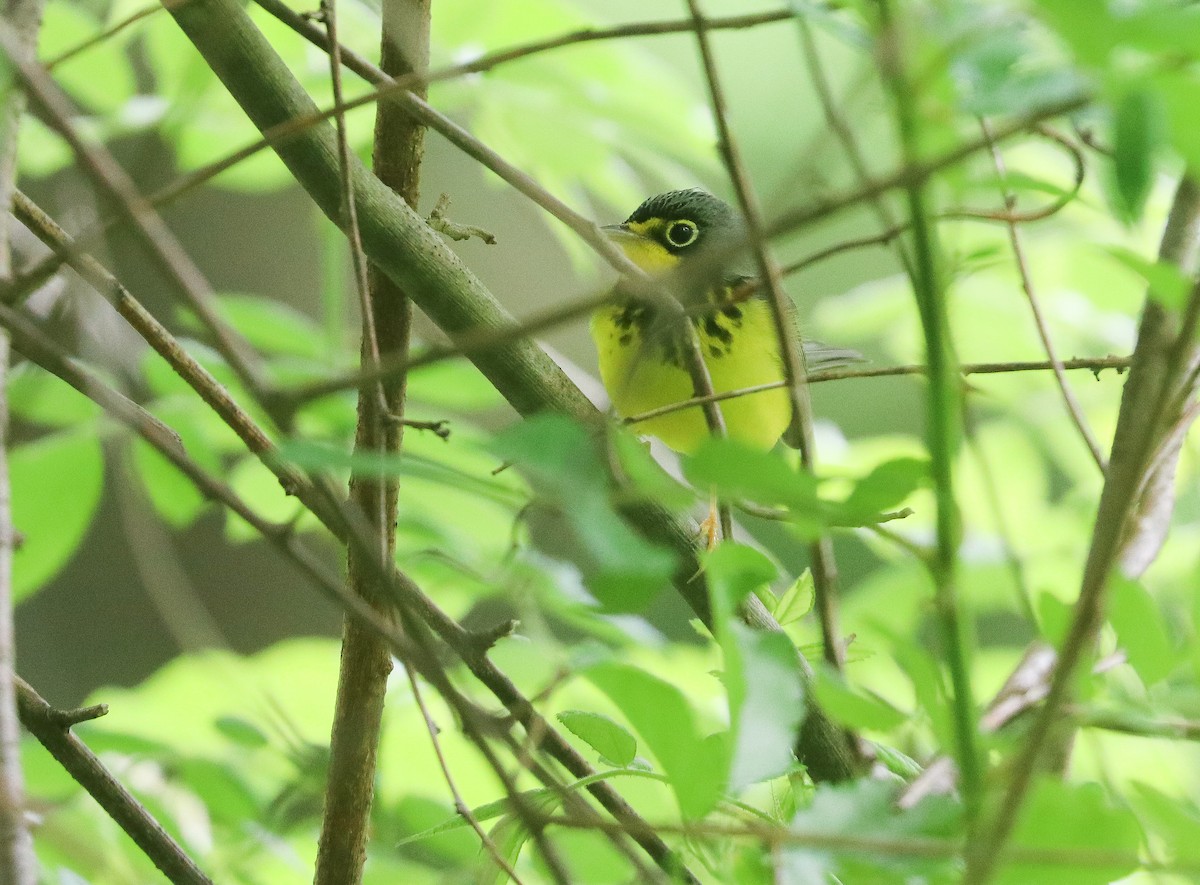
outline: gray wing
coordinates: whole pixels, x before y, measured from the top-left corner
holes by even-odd
[[[845,366],[867,361],[857,350],[832,346],[816,340],[804,339],[803,347],[807,369],[811,373]],[[783,441],[792,448],[799,448],[801,436],[796,416],[794,414],[782,437]],[[800,338],[798,315],[795,304],[788,298],[786,302],[788,319],[795,338]],[[753,297],[765,297],[760,293]]]
[[[867,361],[860,353],[852,349],[831,346],[815,340],[804,340],[803,345],[807,368],[810,373],[836,368]],[[792,448],[800,448],[801,434],[796,415],[793,414],[790,422],[782,437],[783,441]]]

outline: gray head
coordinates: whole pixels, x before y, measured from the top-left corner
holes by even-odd
[[[625,225],[654,238],[669,252],[682,259],[702,253],[711,254],[713,247],[734,242],[744,234],[741,219],[727,203],[699,188],[666,192],[647,199],[626,220]]]

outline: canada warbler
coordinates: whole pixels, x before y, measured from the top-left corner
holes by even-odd
[[[715,394],[783,381],[785,376],[773,314],[765,294],[749,276],[728,270],[728,260],[744,238],[743,222],[729,205],[699,188],[669,192],[647,199],[621,224],[603,228],[633,263],[653,277],[673,272],[674,293],[693,325]],[[615,300],[592,315],[591,331],[598,350],[601,376],[617,412],[626,418],[692,399],[694,388],[684,349],[687,340],[681,320],[666,321],[662,310],[644,296],[623,294],[619,286]],[[720,401],[727,436],[763,450],[773,447],[788,430],[792,419],[789,395],[783,386]],[[634,424],[637,432],[655,436],[677,452],[692,452],[709,433],[701,406],[691,406]],[[856,352],[804,341],[808,369],[828,368],[861,359]],[[795,321],[788,301],[790,333]]]

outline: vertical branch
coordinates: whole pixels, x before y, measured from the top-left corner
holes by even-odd
[[[794,309],[783,289],[781,270],[765,246],[761,208],[750,184],[738,145],[729,126],[726,105],[704,19],[697,0],[688,0],[709,91],[710,100],[719,135],[719,146],[738,199],[761,278],[765,283],[777,333],[794,423],[799,430],[798,446],[803,467],[810,472],[814,469],[815,459],[811,401],[807,383],[807,367],[791,313]],[[844,650],[837,611],[836,588],[837,574],[831,541],[828,534],[822,533],[809,549],[814,586],[815,606],[821,627],[825,660],[839,669],[843,664]]]
[[[941,624],[943,650],[950,675],[957,756],[968,826],[972,826],[981,804],[982,766],[977,742],[977,718],[970,678],[967,634],[960,616],[957,594],[957,554],[960,537],[960,519],[953,484],[953,466],[961,435],[961,394],[959,370],[950,339],[936,230],[927,207],[924,182],[915,180],[905,184],[913,245],[913,287],[925,339],[928,371],[926,432],[936,504],[936,547],[929,562],[934,581],[935,605]],[[881,26],[878,41],[881,74],[893,94],[905,164],[912,167],[919,163],[918,113],[912,84],[908,80],[904,60],[904,36],[901,25],[892,19],[889,0],[877,0]]]
[[[331,742],[331,760],[315,879],[317,885],[353,885],[361,880],[374,782],[376,756],[387,678],[392,666],[388,643],[353,618],[345,619],[341,665]],[[423,153],[423,127],[391,103],[381,103],[377,109],[373,162],[376,175],[413,207],[417,205],[420,161]],[[407,358],[412,307],[406,294],[385,275],[372,266],[363,311],[362,363],[377,366],[382,359],[401,360]],[[394,77],[427,68],[429,49],[430,0],[385,0],[382,9],[381,68]],[[399,451],[406,380],[402,375],[377,382],[364,382],[359,392],[359,411],[355,451]],[[355,475],[350,482],[350,498],[369,522],[378,542],[374,552],[388,568],[394,556],[397,487],[395,479]],[[387,604],[374,579],[380,564],[361,561],[363,554],[350,545],[349,578],[352,590],[382,611]],[[335,29],[329,34],[331,47],[337,45]],[[347,158],[342,165],[350,175]],[[332,3],[326,11],[332,20]]]
[[[1091,652],[1105,618],[1109,580],[1131,540],[1138,535],[1135,517],[1147,494],[1157,491],[1147,487],[1147,478],[1164,468],[1160,453],[1172,458],[1177,454],[1168,444],[1195,393],[1198,347],[1195,335],[1200,313],[1200,280],[1195,280],[1189,301],[1182,311],[1168,309],[1150,293],[1144,305],[1129,375],[1123,392],[1110,457],[1072,620],[1062,645],[1044,705],[1030,729],[993,820],[968,849],[965,881],[973,884],[988,881],[1017,818],[1036,772],[1053,750],[1061,715],[1080,667]],[[1186,174],[1178,187],[1159,250],[1159,259],[1173,264],[1195,279],[1200,261],[1200,185]]]
[[[688,0],[720,137],[721,150],[735,187],[762,278],[766,282],[793,412],[793,421],[801,430],[800,451],[804,468],[812,471],[814,450],[807,372],[803,351],[790,318],[791,306],[783,289],[781,270],[766,248],[761,211],[751,187],[736,143],[729,128],[723,93],[697,0]],[[850,777],[862,761],[851,735],[824,716],[812,701],[811,692],[806,691],[806,717],[796,744],[796,754],[807,763],[814,780],[842,780]],[[809,547],[816,600],[823,637],[825,659],[836,666],[841,664],[843,647],[838,626],[836,603],[836,569],[830,539],[825,534]],[[812,677],[809,665],[801,657],[801,667],[806,681]],[[817,761],[836,760],[835,765]]]
[[[12,589],[12,574],[16,529],[12,522],[11,493],[7,454],[8,434],[7,374],[9,359],[9,338],[0,334],[0,881],[14,885],[34,885],[38,877],[36,859],[25,816],[24,785],[19,752],[20,733],[15,685],[15,644]],[[5,72],[0,89],[0,204],[5,210],[0,212],[0,283],[10,279],[12,271],[7,208],[10,204],[16,181],[16,151],[20,119],[25,107],[25,93],[16,86],[17,78],[10,72]],[[6,0],[3,14],[17,40],[12,48],[25,62],[33,59],[42,13],[42,0]]]

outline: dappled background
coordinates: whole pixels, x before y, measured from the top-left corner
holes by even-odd
[[[270,759],[213,802],[215,825],[149,774],[142,788],[231,878],[247,859],[212,847],[210,829],[268,807],[280,832],[309,819],[321,785],[303,779],[303,749],[327,738],[341,616],[240,520],[209,505],[162,460],[62,384],[18,359],[12,377],[14,519],[26,540],[16,559],[19,672],[58,706],[104,699],[115,711],[93,729],[100,747],[120,752],[170,745],[207,778],[223,759]],[[1046,360],[1002,212],[1046,215],[1018,226],[1023,259],[1059,358],[1128,355],[1147,279],[1165,280],[1153,260],[1179,168],[1152,104],[1127,108],[1122,131],[1107,110],[1088,109],[999,145],[998,159],[984,149],[934,179],[955,349],[964,364]],[[521,633],[496,647],[497,661],[552,709],[612,706],[568,672],[607,653],[624,655],[687,694],[703,733],[726,717],[717,656],[669,590],[635,613],[597,614],[577,564],[531,548],[521,517],[531,491],[516,470],[492,471],[530,441],[508,433],[516,415],[464,359],[419,369],[410,379],[410,417],[451,422],[449,439],[408,429],[400,485],[398,562],[448,612],[479,627],[517,616]],[[603,224],[621,220],[649,194],[698,184],[730,199],[692,34],[678,32],[569,46],[430,85],[430,101],[565,202]],[[958,488],[964,530],[959,590],[978,644],[973,663],[978,699],[996,691],[1032,638],[1058,638],[1076,593],[1102,477],[1049,371],[970,376]],[[262,352],[280,386],[345,372],[358,364],[358,313],[344,240],[267,150],[162,204],[162,213],[217,292],[224,316]],[[768,218],[839,195],[900,163],[890,103],[881,90],[867,32],[857,15],[799,3],[809,18],[713,32],[735,134]],[[107,145],[149,196],[259,137],[166,12],[151,12],[94,46],[82,42],[141,9],[145,0],[51,0],[38,54],[51,71],[77,104],[79,130]],[[946,743],[949,714],[935,688],[937,638],[928,573],[914,552],[933,542],[934,499],[923,474],[899,476],[896,506],[913,510],[904,520],[834,532],[854,693],[825,698],[845,721],[923,761]],[[929,152],[980,136],[973,115],[1006,118],[1049,104],[1082,87],[1071,46],[1020,5],[963,1],[921,11]],[[865,239],[787,276],[806,335],[863,352],[867,368],[921,363],[923,347],[916,306],[896,250],[905,203],[887,196],[771,242],[782,265]],[[506,307],[519,318],[605,290],[614,277],[576,236],[435,134],[428,135],[420,211],[449,195],[449,218],[495,234],[450,245]],[[289,521],[339,569],[341,552],[320,540],[313,520],[92,290],[67,272],[28,300],[58,338],[181,434],[190,453],[274,521]],[[1184,448],[1175,523],[1167,546],[1142,583],[1121,588],[1104,648],[1120,636],[1132,663],[1100,690],[1102,698],[1156,700],[1183,716],[1197,695],[1165,678],[1187,668],[1196,598],[1196,448]],[[911,376],[839,379],[814,385],[818,473],[833,500],[885,462],[924,457],[924,381]],[[549,0],[458,0],[433,5],[433,69],[584,27],[645,21],[647,3]],[[63,141],[33,118],[21,130],[21,188],[73,233],[109,215]],[[1078,770],[1117,786],[1135,777],[1151,797],[1197,787],[1193,748],[1089,732],[1078,748]],[[236,393],[241,388],[145,252],[118,224],[97,242],[94,253]],[[795,525],[739,516],[739,533],[780,565],[771,585],[777,616],[803,650],[816,648],[804,531]],[[453,812],[432,763],[381,772],[381,833],[398,839]],[[301,410],[288,456],[347,477],[356,393],[346,390]],[[252,4],[250,12],[322,108],[331,103],[327,57]],[[1068,373],[1084,421],[1107,451],[1123,378],[1110,369]],[[428,741],[405,684],[392,691],[383,758],[429,761]],[[589,395],[599,395],[586,317],[539,334]],[[411,849],[376,874],[470,862],[474,838],[458,830]],[[496,798],[483,764],[457,732],[445,728],[448,754],[472,805]],[[370,1],[339,3],[343,42],[377,58],[378,11]],[[348,115],[353,147],[368,158],[374,105]],[[30,752],[31,789],[62,790],[61,778]],[[673,809],[660,787],[637,783],[629,793],[662,815]],[[1069,2],[1031,4],[1055,28],[1070,22]],[[46,253],[33,237],[18,231],[19,268]],[[707,15],[746,14],[742,2],[708,0]],[[619,857],[602,855],[591,881],[620,874]],[[652,4],[653,17],[686,17],[685,5]],[[1161,140],[1128,147],[1139,120]],[[289,874],[304,864],[280,850],[271,861]],[[1112,43],[1121,25],[1099,16],[1093,25]],[[1137,848],[1123,817],[1113,846]],[[421,344],[443,341],[427,321],[418,322]],[[701,513],[705,502],[685,495],[671,503]],[[761,785],[757,800],[790,806]],[[67,836],[46,852],[71,857]],[[218,648],[258,656],[193,655]],[[347,75],[348,98],[366,89]]]

